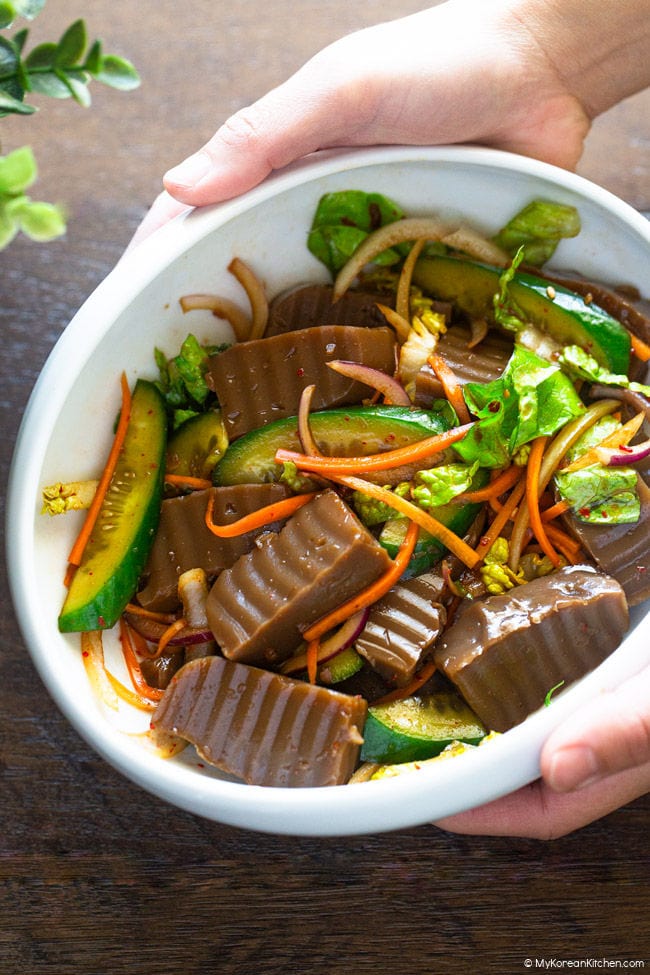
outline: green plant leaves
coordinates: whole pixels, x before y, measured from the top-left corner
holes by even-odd
[[[46,0],[0,0],[0,30],[10,26],[16,16],[21,16],[32,20],[44,7]]]
[[[57,42],[45,42],[38,45],[23,57],[23,51],[29,33],[25,30],[18,31],[13,40],[0,36],[0,116],[12,113],[29,114],[34,111],[33,107],[24,105],[25,92],[34,92],[57,99],[72,98],[85,108],[92,104],[88,86],[91,79],[121,91],[131,91],[140,84],[139,76],[132,63],[118,56],[103,53],[101,42],[95,39],[86,52],[88,40],[85,22],[79,18],[68,27]],[[34,16],[42,6],[41,0],[25,0],[22,4],[0,0],[0,25],[6,25],[9,8],[25,16]]]
[[[4,156],[0,156],[0,249],[4,248],[20,230],[35,241],[46,241],[61,236],[65,231],[65,216],[60,207],[41,201],[34,201],[25,194],[25,190],[37,179],[37,165],[31,148],[26,145]]]

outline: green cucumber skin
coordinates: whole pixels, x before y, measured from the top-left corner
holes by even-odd
[[[428,571],[445,556],[447,549],[438,539],[421,531],[412,556],[401,579],[407,579]],[[460,537],[466,533],[481,510],[482,502],[462,504],[456,504],[452,501],[446,505],[430,509],[429,513]],[[385,529],[381,532],[378,540],[394,560],[404,535],[393,536]],[[472,480],[472,489],[477,490],[488,484],[490,473],[485,469],[479,469]]]
[[[531,322],[563,344],[576,344],[595,357],[601,365],[618,374],[627,374],[630,360],[630,337],[627,328],[594,303],[587,304],[582,297],[566,288],[519,270],[508,288],[513,300],[529,317]],[[501,268],[469,260],[440,256],[420,259],[414,271],[413,282],[437,298],[450,301],[463,311],[475,317],[484,317],[493,322],[493,296],[498,291]]]
[[[169,473],[210,479],[215,464],[223,455],[228,440],[219,412],[209,411],[198,415],[186,421],[170,436],[167,447],[167,469]],[[219,456],[211,464],[211,460],[218,452]]]
[[[362,439],[362,444],[353,448],[361,452],[372,453],[380,450],[399,447],[431,435],[444,432],[449,428],[447,420],[440,414],[416,408],[381,406],[367,407],[358,406],[314,412],[310,416],[310,425],[316,441],[325,454],[350,454],[350,448]],[[213,472],[213,483],[220,486],[241,483],[257,483],[278,480],[283,466],[275,463],[275,453],[280,447],[297,451],[301,450],[296,417],[276,421],[246,434],[231,444]]]
[[[137,484],[141,496],[137,509],[128,524],[117,529],[106,547],[97,541],[99,533],[94,533],[86,548],[82,562],[76,571],[65,600],[58,622],[60,632],[79,632],[108,629],[116,623],[134,592],[147,560],[157,527],[161,506],[165,468],[166,420],[164,400],[153,384],[138,379],[132,397],[131,419],[114,477],[126,469],[137,471],[132,483]],[[138,463],[131,463],[135,447]],[[102,514],[101,510],[97,524],[101,526]]]
[[[388,764],[416,761],[434,757],[455,740],[476,746],[487,732],[473,712],[454,693],[440,692],[427,698],[396,702],[376,708],[370,707],[363,732],[364,741],[360,757],[361,761]],[[426,729],[413,727],[407,730],[409,710],[419,706],[423,707]],[[432,712],[427,715],[427,708]]]

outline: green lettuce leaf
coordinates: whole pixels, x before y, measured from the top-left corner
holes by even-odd
[[[514,216],[494,237],[494,241],[508,253],[513,255],[523,247],[523,260],[528,264],[540,267],[552,256],[560,240],[564,238],[577,236],[581,228],[581,221],[577,210],[572,206],[539,199],[531,202]]]
[[[471,464],[452,463],[440,465],[431,469],[418,471],[415,478],[418,483],[411,491],[411,497],[419,506],[426,509],[440,506],[446,504],[459,494],[470,489],[471,484],[478,467],[478,461]]]
[[[597,524],[624,524],[637,522],[640,516],[640,504],[637,492],[637,473],[632,467],[608,467],[601,464],[594,464],[579,470],[564,473],[559,470],[555,475],[555,482],[562,498],[569,503],[574,514],[583,522]]]
[[[565,346],[559,357],[558,362],[565,372],[573,378],[577,378],[604,385],[616,386],[629,389],[650,397],[650,386],[630,380],[626,375],[610,373],[603,367],[590,355],[578,346]]]
[[[404,213],[400,207],[386,196],[378,193],[368,193],[358,190],[346,190],[326,194],[320,199],[307,240],[309,251],[334,274],[342,268],[370,232],[404,217]],[[397,250],[389,249],[375,259],[375,263],[386,265],[395,264],[401,257]]]
[[[585,408],[568,377],[554,364],[550,363],[523,347],[516,346],[502,377],[489,383],[467,383],[464,388],[464,397],[470,412],[479,420],[453,448],[467,464],[477,462],[480,467],[496,468],[505,466],[520,447],[540,436],[551,435],[572,419],[584,412]]]

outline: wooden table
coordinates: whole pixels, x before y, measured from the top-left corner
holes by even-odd
[[[554,842],[462,837],[423,827],[390,835],[340,839],[295,839],[253,834],[207,822],[161,803],[125,780],[88,749],[62,717],[37,678],[13,617],[3,576],[0,672],[0,972],[4,975],[93,975],[98,972],[168,975],[346,972],[400,975],[524,972],[526,958],[534,959],[650,959],[648,844],[648,796],[571,836]],[[68,102],[47,102],[36,118],[1,123],[4,151],[30,140],[42,165],[37,197],[66,201],[71,224],[65,240],[45,246],[19,240],[0,255],[2,340],[1,453],[3,488],[20,416],[42,364],[70,317],[118,258],[159,187],[160,174],[211,134],[217,122],[279,81],[335,36],[386,16],[386,5],[328,0],[246,2],[229,5],[202,0],[181,5],[173,0],[52,0],[34,26],[35,38],[56,37],[75,16],[86,15],[91,32],[138,64],[144,85],[130,96],[94,87],[92,111],[86,112]],[[650,210],[650,91],[625,102],[596,123],[580,170],[646,212]],[[389,11],[396,16],[425,6],[413,0],[396,0]]]

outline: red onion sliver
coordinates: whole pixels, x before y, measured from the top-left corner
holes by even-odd
[[[412,406],[411,402],[406,391],[399,381],[378,369],[358,363],[341,360],[332,360],[327,363],[328,367],[340,374],[370,386],[380,392],[392,404],[399,406]]]

